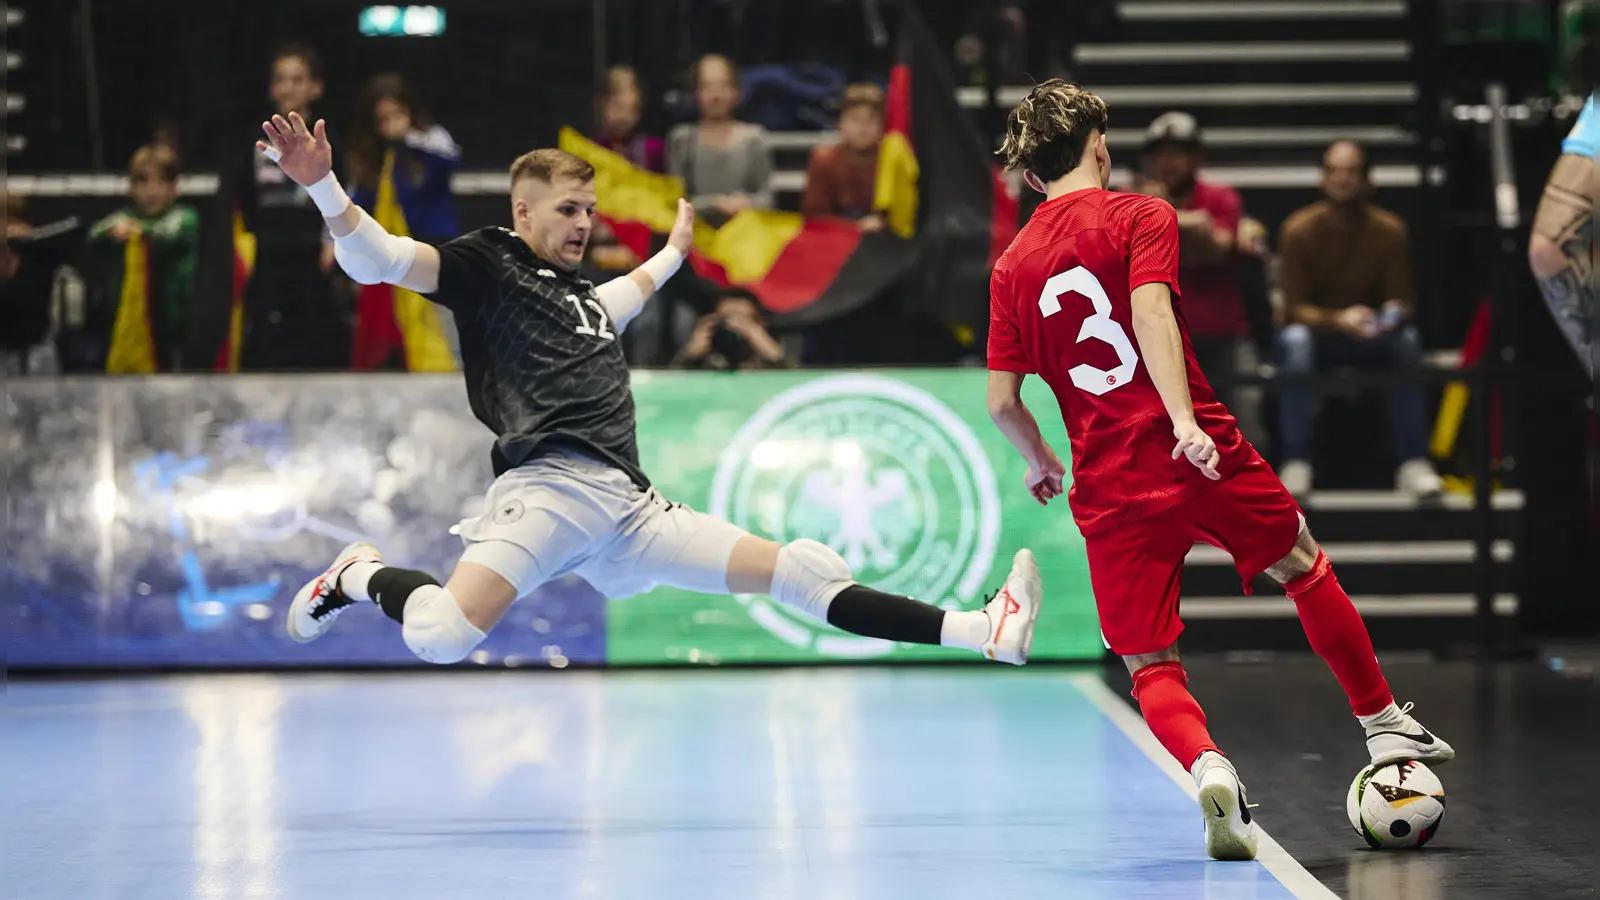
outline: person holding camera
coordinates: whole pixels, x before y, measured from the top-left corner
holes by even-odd
[[[783,343],[767,330],[756,298],[747,291],[735,288],[719,296],[713,311],[701,317],[697,323],[688,342],[683,346],[673,364],[678,368],[730,371],[737,370],[787,368],[793,366]]]

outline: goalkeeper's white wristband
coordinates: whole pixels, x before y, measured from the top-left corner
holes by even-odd
[[[640,265],[639,269],[647,273],[658,290],[679,268],[684,260],[684,254],[674,247],[669,245]]]
[[[321,179],[305,188],[311,199],[325,218],[336,218],[347,210],[352,202],[331,171]]]

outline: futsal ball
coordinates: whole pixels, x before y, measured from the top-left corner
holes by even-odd
[[[1352,783],[1347,796],[1347,813],[1351,826],[1374,848],[1392,849],[1421,847],[1429,841],[1437,831],[1445,810],[1445,794],[1443,786],[1434,773],[1420,762],[1409,762],[1363,768]]]

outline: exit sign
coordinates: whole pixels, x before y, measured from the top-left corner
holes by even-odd
[[[445,30],[445,14],[443,9],[435,6],[373,6],[361,11],[359,19],[360,33],[364,36],[440,36]]]

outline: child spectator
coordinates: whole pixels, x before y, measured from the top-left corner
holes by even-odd
[[[771,151],[764,128],[733,118],[740,96],[738,74],[732,62],[722,55],[709,54],[700,58],[694,68],[699,121],[676,126],[669,134],[667,145],[667,168],[669,173],[682,179],[699,216],[718,227],[740,212],[750,208],[772,208],[774,197],[769,181],[772,168]]]
[[[193,309],[198,248],[198,215],[192,207],[177,202],[179,165],[173,150],[167,145],[148,145],[135,152],[129,165],[129,205],[94,224],[87,237],[102,279],[104,306],[115,311],[100,324],[107,328],[105,372],[138,374],[183,371]]]
[[[348,159],[352,201],[368,211],[389,233],[440,244],[460,234],[450,186],[451,175],[459,168],[461,153],[448,131],[433,121],[419,95],[399,74],[379,75],[367,83],[355,115]],[[410,371],[450,371],[456,369],[454,319],[418,294],[388,284],[362,286],[358,291],[352,368],[403,368]]]
[[[655,173],[664,172],[664,143],[661,137],[639,133],[642,114],[643,95],[635,71],[629,66],[619,65],[609,68],[607,80],[596,99],[597,143],[623,156],[636,167]]]
[[[286,371],[346,368],[349,357],[349,331],[346,308],[336,303],[331,274],[334,270],[333,246],[322,217],[303,188],[288,179],[276,165],[254,150],[251,140],[251,168],[234,174],[233,194],[239,216],[237,232],[253,235],[256,260],[242,295],[242,368],[260,371]],[[324,83],[319,55],[307,45],[292,42],[279,49],[272,59],[268,90],[274,111],[283,117],[295,112],[308,122],[316,122],[315,104],[323,97]],[[253,138],[260,138],[260,117],[252,129]],[[339,139],[330,126],[330,137],[336,147]]]
[[[800,212],[807,216],[832,216],[856,221],[863,232],[883,229],[884,221],[873,209],[879,149],[884,131],[884,94],[876,85],[863,83],[849,86],[844,90],[838,122],[839,142],[814,148],[808,165]]]

